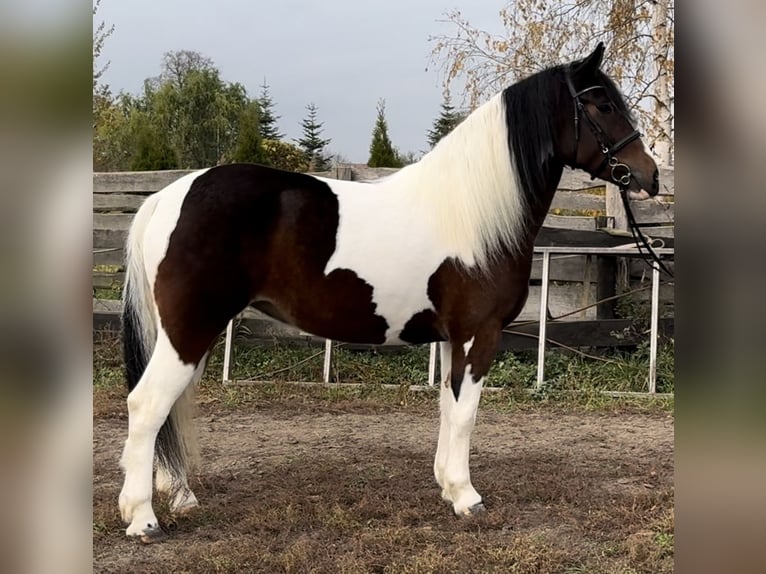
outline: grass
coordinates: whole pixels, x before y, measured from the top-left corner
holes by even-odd
[[[309,398],[336,401],[366,401],[414,405],[433,402],[436,391],[415,393],[409,390],[409,385],[427,385],[428,346],[408,347],[400,351],[356,351],[337,346],[333,354],[332,380],[342,384],[300,390],[280,384],[289,381],[322,381],[323,348],[279,345],[253,347],[235,346],[232,361],[232,380],[267,380],[274,384],[227,386],[220,385],[223,362],[223,341],[219,341],[213,350],[200,387],[210,400],[219,400],[231,409],[266,398],[303,395]],[[645,391],[649,360],[648,345],[640,345],[631,352],[615,350],[606,353],[598,360],[559,350],[549,350],[546,355],[546,385],[542,391],[533,391],[536,374],[536,352],[500,353],[487,376],[487,386],[499,388],[501,392],[484,392],[483,404],[502,409],[538,408],[577,409],[590,411],[673,412],[674,398],[610,397],[600,391]],[[107,398],[114,392],[124,392],[124,377],[119,344],[115,335],[98,335],[94,347],[94,390]],[[668,339],[660,346],[657,367],[658,393],[672,393],[674,388],[674,340]],[[394,385],[393,390],[381,385]],[[341,383],[358,383],[353,386]]]

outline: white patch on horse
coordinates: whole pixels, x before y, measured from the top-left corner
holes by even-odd
[[[126,531],[126,535],[141,535],[158,528],[158,522],[152,507],[152,475],[155,441],[159,430],[166,419],[172,407],[191,381],[195,371],[195,366],[183,363],[164,331],[160,327],[155,349],[145,371],[137,385],[128,395],[129,431],[121,459],[121,465],[125,472],[124,484],[119,497],[119,504],[123,520],[130,523]]]
[[[470,340],[463,344],[464,353],[467,358],[469,352],[473,345],[475,337],[472,337]]]
[[[337,196],[339,204],[339,222],[336,239],[336,248],[325,268],[325,275],[337,269],[348,269],[372,286],[376,313],[387,321],[386,343],[395,343],[408,320],[416,313],[434,308],[427,294],[428,280],[445,259],[452,256],[468,267],[486,268],[501,245],[515,250],[524,235],[526,210],[522,193],[516,188],[511,155],[508,145],[504,103],[500,93],[475,111],[421,160],[384,179],[371,183],[351,182],[320,178]]]
[[[388,324],[385,343],[398,343],[400,334],[409,319],[418,312],[434,308],[427,294],[428,280],[446,258],[456,255],[439,244],[436,234],[427,214],[407,201],[405,189],[393,185],[389,179],[381,183],[369,184],[324,180],[339,199],[339,222],[336,240],[336,250],[328,261],[324,271],[326,275],[337,269],[349,269],[373,288],[373,302],[376,306],[376,314],[384,318]]]

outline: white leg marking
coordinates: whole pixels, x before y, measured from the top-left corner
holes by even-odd
[[[158,528],[158,522],[152,508],[152,471],[156,436],[172,407],[192,379],[195,369],[193,365],[183,364],[164,331],[160,328],[155,349],[145,371],[138,384],[128,396],[129,431],[120,465],[125,469],[125,480],[119,499],[119,504],[123,520],[130,523],[126,531],[127,536],[140,536]]]
[[[476,337],[472,337],[470,340],[463,344],[464,354],[467,358],[469,352],[473,345],[475,338]]]
[[[474,382],[471,372],[471,365],[467,365],[461,386],[458,400],[454,400],[454,395],[449,388],[443,388],[443,409],[447,401],[453,403],[449,406],[448,423],[448,454],[443,476],[444,497],[453,503],[454,512],[458,515],[466,515],[471,514],[471,508],[480,503],[482,499],[471,483],[469,465],[470,439],[474,425],[484,378]]]
[[[170,496],[169,507],[171,512],[175,514],[184,514],[200,504],[188,484],[188,476],[186,470],[179,476],[174,476],[164,467],[158,464],[155,473],[155,487],[157,491]],[[207,353],[200,362],[193,375],[191,386],[196,386],[199,382],[203,374],[207,361]],[[177,416],[186,417],[191,417],[191,412],[182,412]],[[185,410],[190,411],[189,406],[184,406]],[[178,401],[184,401],[185,397],[182,396]],[[188,388],[183,392],[189,392]],[[183,424],[179,426],[188,426]]]
[[[452,353],[452,348],[450,342],[440,342],[440,360],[441,368],[440,391],[440,427],[438,443],[434,463],[434,473],[436,480],[440,487],[444,488],[444,474],[447,461],[449,441],[449,415],[453,401],[450,380]],[[447,494],[443,490],[442,494],[443,498]]]

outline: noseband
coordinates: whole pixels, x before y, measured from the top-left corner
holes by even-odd
[[[621,163],[615,155],[621,150],[636,139],[640,138],[641,134],[637,130],[610,146],[606,143],[608,139],[607,135],[589,113],[579,97],[590,91],[605,88],[600,85],[591,86],[576,92],[572,79],[570,67],[566,74],[567,85],[575,105],[574,120],[574,128],[576,143],[574,161],[576,165],[579,147],[580,131],[580,114],[586,119],[604,157],[602,162],[595,171],[591,173],[591,179],[595,179],[596,175],[602,171],[607,165],[611,168],[611,179],[623,189],[629,185],[632,175],[630,168],[627,164]]]

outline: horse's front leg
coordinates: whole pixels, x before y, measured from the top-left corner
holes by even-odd
[[[442,487],[442,498],[452,503],[455,515],[468,516],[484,510],[481,496],[472,485],[469,466],[470,441],[484,380],[495,354],[500,335],[500,328],[485,328],[461,342],[454,341],[452,346],[451,369],[450,377],[442,381],[440,393],[441,422],[440,439],[435,464],[436,477]]]
[[[452,353],[451,344],[447,341],[439,343],[440,352],[440,427],[437,448],[434,463],[434,475],[438,484],[442,489],[442,497],[449,502],[449,499],[445,487],[444,479],[448,453],[450,430],[450,416],[452,400],[451,392],[445,392],[445,388],[450,389],[451,385],[450,380]]]

